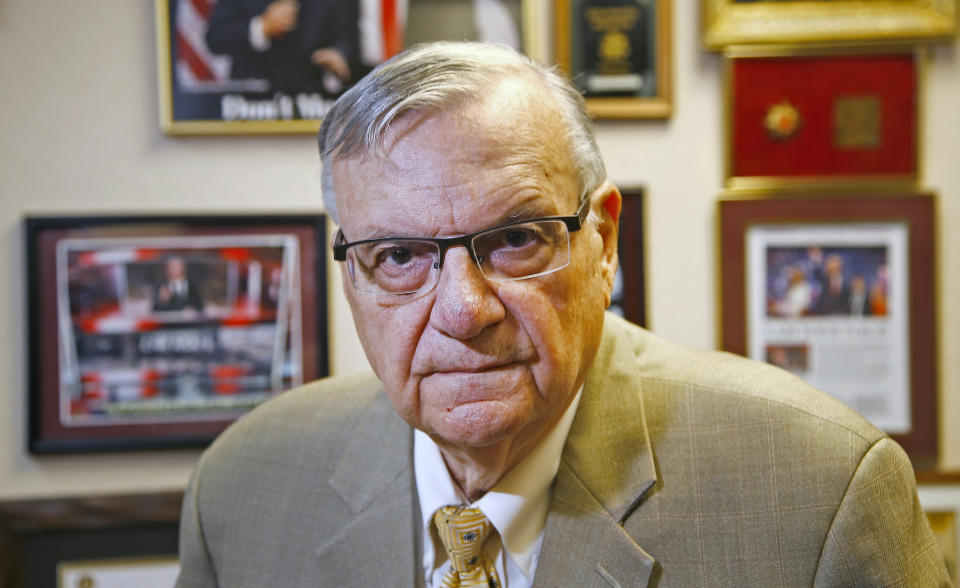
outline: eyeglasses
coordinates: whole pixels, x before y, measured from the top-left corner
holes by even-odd
[[[589,198],[585,197],[574,216],[552,216],[512,222],[472,234],[446,238],[410,238],[394,237],[365,240],[347,243],[341,229],[336,235],[333,247],[334,260],[346,262],[353,286],[361,292],[398,295],[424,294],[432,290],[438,281],[447,249],[454,246],[464,246],[485,277],[495,281],[511,281],[538,277],[560,270],[568,265],[570,257],[569,234],[582,228],[589,211]]]

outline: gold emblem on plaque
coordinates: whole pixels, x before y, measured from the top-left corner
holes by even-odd
[[[602,58],[609,60],[618,60],[625,59],[631,54],[630,41],[626,34],[618,31],[612,31],[604,34],[600,43],[599,52]]]
[[[799,129],[801,121],[800,112],[791,104],[785,100],[771,106],[767,111],[764,118],[764,126],[771,137],[780,141],[785,141],[793,137]]]
[[[833,113],[834,133],[834,145],[839,149],[875,149],[881,146],[881,102],[879,96],[869,95],[867,96],[842,96],[837,98],[834,103]]]

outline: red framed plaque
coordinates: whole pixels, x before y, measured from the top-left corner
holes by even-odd
[[[811,49],[743,47],[726,51],[728,141],[726,175],[728,189],[774,189],[796,187],[829,186],[913,189],[919,178],[919,126],[918,119],[920,54],[912,47],[815,48]]]

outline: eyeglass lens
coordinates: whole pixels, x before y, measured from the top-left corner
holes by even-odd
[[[546,274],[564,268],[569,261],[569,241],[567,228],[564,222],[556,220],[545,220],[507,226],[477,234],[471,241],[474,256],[483,274],[493,280],[517,280]],[[401,294],[430,290],[437,282],[442,264],[440,247],[436,242],[414,239],[397,239],[357,245],[348,249],[347,258],[350,274],[355,287],[361,291]]]

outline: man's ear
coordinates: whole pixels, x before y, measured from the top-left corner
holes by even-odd
[[[619,219],[622,203],[622,197],[617,187],[611,181],[605,181],[594,193],[594,208],[599,218],[597,229],[602,241],[602,254],[600,262],[600,270],[604,286],[605,306],[609,306],[611,300],[614,281],[618,265],[618,243]]]

